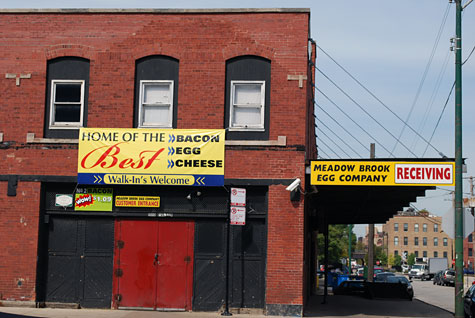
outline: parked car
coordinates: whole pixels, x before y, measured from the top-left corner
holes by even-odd
[[[373,272],[373,278],[375,278],[377,274],[382,273],[386,272],[385,271],[383,268],[379,267],[374,267]]]
[[[375,282],[386,282],[388,281],[388,277],[393,276],[395,276],[395,274],[390,272],[382,272],[375,274],[374,281]]]
[[[343,281],[340,285],[333,290],[334,295],[364,295],[366,291],[365,282],[362,280],[346,280],[348,281]]]
[[[463,270],[464,274],[474,274],[474,269],[472,268],[464,268]]]
[[[367,294],[369,298],[404,298],[412,301],[414,294],[413,287],[411,283],[405,276],[397,275],[386,275],[386,281],[372,282],[373,283],[366,282],[367,290]]]
[[[450,285],[451,286],[455,286],[455,270],[451,269],[447,269],[442,273],[441,278],[442,285],[446,286]]]
[[[475,285],[472,285],[467,291],[464,297],[464,311],[465,317],[475,317]]]
[[[394,283],[401,284],[405,285],[405,292],[406,290],[405,296],[408,298],[406,299],[412,300],[414,295],[414,292],[413,287],[410,281],[404,276],[398,275],[396,275],[392,276],[390,275],[386,277],[388,283]]]
[[[442,285],[442,276],[444,272],[444,270],[441,270],[437,272],[434,276],[433,280],[433,284]]]

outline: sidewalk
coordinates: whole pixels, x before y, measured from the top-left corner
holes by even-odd
[[[35,317],[54,318],[153,318],[210,318],[225,317],[216,312],[210,313],[206,312],[172,312],[150,311],[139,311],[102,309],[70,309],[48,308],[30,308],[8,307],[2,307],[0,310],[0,318],[31,318]],[[233,314],[232,317],[241,318],[262,318],[267,316],[261,315]]]
[[[306,317],[332,318],[339,317],[344,317],[361,318],[370,316],[373,318],[407,318],[422,317],[445,318],[452,318],[453,314],[439,308],[417,300],[411,301],[400,299],[366,299],[361,297],[349,296],[327,296],[327,304],[322,304],[323,296],[313,296],[310,300],[305,312]],[[86,309],[68,309],[0,307],[0,318],[31,318],[35,317],[54,318],[152,318],[213,318],[224,317],[218,312],[170,312],[148,311],[112,310]],[[236,318],[264,318],[269,316],[250,314],[232,314]]]

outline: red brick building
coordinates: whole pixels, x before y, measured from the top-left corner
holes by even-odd
[[[302,315],[307,288],[304,264],[304,222],[305,218],[304,197],[293,191],[291,199],[286,187],[296,179],[305,180],[305,163],[316,158],[311,80],[314,76],[310,61],[314,61],[315,48],[309,40],[309,9],[208,10],[2,10],[0,22],[1,117],[0,122],[0,243],[0,302],[73,303],[85,307],[199,310],[217,311],[225,304],[227,276],[230,307],[258,308],[269,314]],[[78,141],[80,127],[138,129],[226,129],[223,186],[113,185],[86,186],[78,183]],[[85,189],[94,192],[111,192],[112,206],[111,211],[77,211],[67,201]],[[246,226],[230,226],[230,240],[226,239],[230,187],[246,188]],[[159,196],[160,208],[120,207],[117,196],[140,197]],[[180,265],[163,265],[181,250]],[[229,271],[226,275],[226,251],[230,251]],[[181,241],[178,248],[167,243]],[[140,256],[141,249],[150,254]]]

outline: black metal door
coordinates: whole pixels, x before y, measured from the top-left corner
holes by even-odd
[[[231,307],[248,308],[263,308],[265,303],[265,276],[267,228],[264,217],[259,219],[248,219],[245,226],[230,226],[231,235],[230,250],[229,294]],[[218,310],[225,303],[226,225],[224,220],[203,220],[195,222],[195,252],[193,310],[200,311]]]
[[[194,265],[193,296],[193,310],[198,311],[213,311],[219,309],[225,301],[225,256],[226,236],[224,222],[221,220],[205,221],[203,220],[195,222]]]
[[[47,272],[45,288],[45,302],[78,303],[81,307],[98,308],[111,308],[112,282],[114,223],[112,219],[104,218],[86,218],[51,216],[49,222],[48,241]]]
[[[231,260],[232,276],[231,303],[231,307],[244,308],[263,308],[265,303],[264,299],[265,291],[265,268],[266,246],[266,225],[264,219],[248,219],[245,226],[232,226],[232,232],[231,250],[233,256]]]

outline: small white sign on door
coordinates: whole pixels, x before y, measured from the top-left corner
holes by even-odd
[[[231,188],[231,206],[246,206],[246,189],[242,188]]]
[[[233,206],[231,207],[230,220],[230,224],[233,225],[245,225],[246,209],[245,207],[241,207]]]

